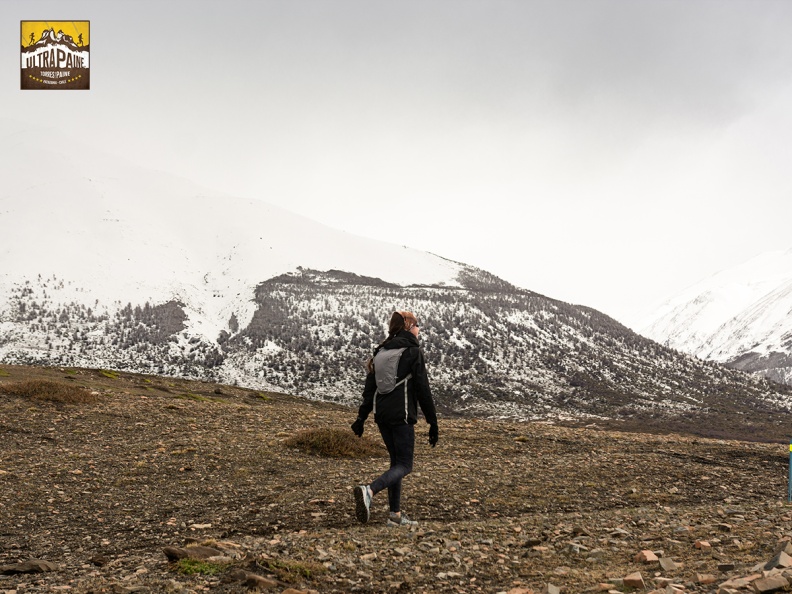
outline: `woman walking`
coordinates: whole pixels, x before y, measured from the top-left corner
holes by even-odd
[[[390,511],[387,526],[417,525],[401,512],[402,478],[412,471],[415,439],[414,426],[417,422],[417,406],[419,405],[429,426],[429,442],[433,448],[438,440],[437,416],[427,376],[423,353],[418,343],[419,325],[412,312],[393,312],[389,325],[388,337],[376,349],[367,366],[368,370],[363,396],[363,402],[359,408],[357,420],[351,426],[354,433],[361,438],[365,422],[371,411],[390,456],[390,468],[370,484],[355,486],[356,518],[363,523],[369,522],[372,497],[387,488]]]

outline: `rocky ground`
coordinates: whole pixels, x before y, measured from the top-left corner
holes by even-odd
[[[426,442],[426,424],[418,425],[415,472],[405,479],[403,510],[421,523],[412,529],[386,528],[386,494],[376,497],[370,524],[355,522],[352,486],[371,480],[388,465],[385,449],[377,445],[375,456],[360,459],[320,457],[289,446],[285,440],[300,430],[327,427],[348,428],[356,413],[350,409],[288,396],[204,383],[102,371],[0,366],[0,592],[248,592],[252,587],[277,592],[510,592],[518,594],[648,591],[671,592],[769,592],[787,589],[785,539],[792,539],[792,508],[786,505],[787,446],[539,424],[441,418],[439,445],[432,450]],[[84,387],[100,395],[96,404],[60,404],[7,395],[3,388],[34,377]],[[366,436],[377,438],[375,424],[368,422]]]

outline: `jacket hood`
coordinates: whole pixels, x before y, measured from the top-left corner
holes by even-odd
[[[416,337],[412,333],[402,330],[397,333],[394,338],[382,345],[382,348],[387,349],[392,349],[414,347],[420,347],[419,343]]]

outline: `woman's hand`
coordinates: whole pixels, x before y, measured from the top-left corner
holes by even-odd
[[[362,437],[364,430],[364,425],[365,421],[362,418],[358,417],[355,422],[350,426],[355,435],[359,437]]]
[[[439,437],[439,429],[437,424],[431,424],[429,430],[429,443],[433,448],[437,444]]]

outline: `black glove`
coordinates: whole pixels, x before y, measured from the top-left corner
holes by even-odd
[[[433,448],[437,444],[439,437],[439,429],[437,424],[431,424],[429,430],[429,443]]]
[[[364,430],[364,422],[365,422],[362,418],[358,417],[355,422],[350,426],[355,435],[359,437],[362,437]]]

